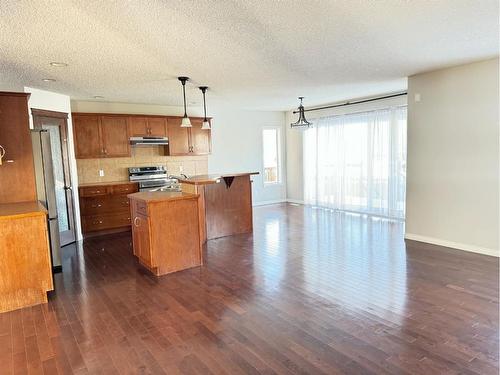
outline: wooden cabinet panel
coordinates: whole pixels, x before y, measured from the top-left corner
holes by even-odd
[[[94,236],[98,231],[108,232],[111,230],[117,231],[119,227],[122,230],[128,230],[131,224],[130,203],[127,194],[133,193],[138,191],[138,183],[123,184],[86,186],[79,188],[81,220],[84,234],[93,233]]]
[[[196,119],[191,121],[192,123],[192,128],[190,129],[191,137],[190,136],[191,144],[191,149],[190,147],[191,154],[199,155],[203,155],[210,154],[211,150],[211,130],[201,130],[202,124],[202,119]]]
[[[138,214],[134,216],[133,223],[133,239],[134,251],[139,258],[140,262],[149,267],[155,267],[155,264],[152,250],[150,244],[150,223],[148,217]]]
[[[103,150],[105,157],[122,157],[130,155],[130,149],[128,129],[127,122],[127,118],[123,116],[101,116],[101,137]]]
[[[129,130],[130,136],[146,136],[148,135],[147,124],[147,117],[142,117],[132,116],[128,118],[129,124]]]
[[[100,130],[100,120],[98,116],[74,116],[73,119],[74,139],[75,147],[75,154],[76,158],[96,158],[103,157]]]
[[[165,200],[145,200],[140,198],[140,194],[131,197],[131,203],[133,215],[133,222],[132,229],[134,253],[139,259],[140,263],[144,265],[157,276],[201,265],[202,259],[199,225],[199,197],[194,195],[177,198],[170,198],[166,195]],[[139,212],[146,205],[148,216],[144,215]]]
[[[166,118],[158,117],[150,117],[148,118],[147,119],[147,123],[149,135],[153,136],[157,136],[166,137],[167,135],[167,122]]]
[[[85,233],[96,231],[105,230],[124,227],[130,225],[131,223],[130,213],[124,212],[125,213],[104,214],[100,215],[84,216],[83,221],[83,229]]]
[[[0,144],[5,150],[2,165],[0,165],[0,203],[7,203],[36,200],[35,174],[34,171],[32,145],[30,134],[28,116],[28,107],[27,102],[29,94],[23,93],[18,93],[0,92]]]
[[[181,128],[181,118],[172,118],[174,119],[169,119],[168,124],[169,146],[169,154],[174,156],[177,155],[191,155],[190,150],[190,143],[189,128]]]
[[[118,213],[129,212],[129,200],[126,195],[104,195],[106,196],[90,197],[83,200],[81,206],[81,211],[83,215],[97,215],[107,213]]]
[[[51,265],[46,212],[34,207],[35,212],[26,211],[12,216],[0,216],[0,312],[3,312],[47,302],[47,291],[53,290],[52,271]],[[28,202],[0,205],[11,211],[15,205],[32,206],[38,206],[38,203]]]

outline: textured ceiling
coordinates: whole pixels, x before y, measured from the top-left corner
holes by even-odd
[[[39,1],[1,0],[0,5],[0,89],[20,84],[68,94],[74,99],[92,100],[94,95],[101,95],[108,101],[177,105],[183,103],[177,75],[190,75],[195,85],[206,84],[211,88],[207,98],[213,103],[225,103],[243,108],[283,110],[296,107],[298,94],[306,96],[306,104],[311,105],[405,89],[407,76],[420,72],[495,56],[498,52],[498,0],[379,1],[363,0],[314,0],[304,1],[250,0],[115,1],[109,0]],[[188,91],[188,100],[200,104],[201,94],[193,84]],[[68,67],[56,68],[49,65],[52,60],[69,63]],[[42,82],[42,78],[55,78],[56,82]]]

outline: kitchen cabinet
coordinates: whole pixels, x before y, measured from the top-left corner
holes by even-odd
[[[191,154],[198,155],[205,155],[210,154],[211,150],[211,130],[201,130],[203,119],[192,119],[192,128],[190,128],[190,138]]]
[[[134,255],[136,255],[141,263],[148,267],[156,267],[152,251],[150,244],[150,223],[148,217],[137,213],[134,215],[133,228],[133,241]]]
[[[101,116],[100,120],[102,152],[105,157],[125,157],[130,155],[130,145],[128,131],[127,118],[120,116]]]
[[[0,313],[47,302],[47,292],[53,289],[53,283],[47,223],[47,211],[38,201],[0,204]]]
[[[127,194],[133,193],[138,191],[138,183],[123,183],[121,184],[110,184],[83,186],[79,186],[80,206],[82,227],[82,231],[85,237],[108,233],[111,231],[116,232],[129,230],[131,225],[130,206]]]
[[[201,130],[203,119],[199,118],[191,118],[192,128],[184,128],[180,127],[182,118],[171,118],[168,122],[169,146],[169,155],[175,156],[182,155],[206,155],[211,153],[211,130]]]
[[[199,196],[195,194],[190,194],[178,192],[139,192],[128,196],[131,202],[131,211],[133,219],[132,231],[134,252],[140,263],[157,276],[166,274],[201,265],[202,261],[202,250],[200,241],[199,222]]]
[[[87,158],[102,157],[101,150],[100,137],[99,116],[73,116],[74,141],[75,147],[75,154],[76,158]]]
[[[0,164],[0,203],[7,203],[36,200],[36,196],[35,177],[33,159],[32,144],[29,127],[28,112],[28,100],[29,94],[25,93],[0,92],[0,155],[3,154],[2,162]]]
[[[130,136],[152,136],[167,137],[167,119],[163,117],[129,116],[129,130]]]
[[[120,115],[110,115],[80,114],[74,113],[72,116],[73,121],[75,152],[76,159],[89,158],[125,157],[130,156],[130,151],[128,127],[127,117]]]
[[[175,118],[168,121],[169,147],[169,155],[175,156],[178,155],[190,155],[190,151],[189,128],[184,128],[180,127],[181,123],[181,118]]]

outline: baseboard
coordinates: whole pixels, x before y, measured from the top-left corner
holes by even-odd
[[[439,239],[410,233],[405,233],[404,239],[407,239],[431,244],[465,251],[482,254],[496,257],[500,257],[499,251],[492,249],[465,244],[444,240]]]
[[[292,199],[287,199],[286,202],[290,203],[299,204],[303,204],[301,205],[305,204],[304,201],[300,200]]]
[[[254,207],[259,206],[269,205],[283,203],[287,201],[283,199],[279,199],[281,200],[272,200],[256,202],[252,202],[254,203],[252,204]]]

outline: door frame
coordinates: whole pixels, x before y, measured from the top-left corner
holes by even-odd
[[[75,202],[71,182],[71,172],[69,160],[68,139],[67,141],[68,127],[68,113],[32,108],[31,107],[31,112],[33,119],[33,124],[35,129],[42,129],[42,118],[49,118],[62,120],[62,122],[59,126],[61,141],[61,150],[66,198],[69,203],[67,207],[69,224],[73,232],[73,237],[65,244],[61,237],[61,246],[65,246],[76,241],[77,235],[77,231],[75,223],[74,208]]]

